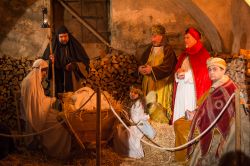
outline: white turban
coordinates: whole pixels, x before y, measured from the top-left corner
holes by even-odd
[[[209,68],[211,66],[216,66],[220,67],[224,69],[226,69],[226,63],[224,59],[220,58],[214,58],[212,57],[208,59],[207,62],[207,68]]]

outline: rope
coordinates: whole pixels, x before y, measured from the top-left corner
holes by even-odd
[[[68,125],[71,130],[78,141],[84,150],[85,148],[85,147],[83,143],[73,128],[68,119],[69,119],[68,116],[67,112],[66,114],[65,112],[65,117]]]
[[[225,111],[227,107],[231,101],[232,99],[235,95],[235,93],[233,93],[230,97],[226,104],[220,113],[210,126],[204,131],[199,135],[193,139],[186,143],[180,146],[172,148],[163,147],[159,146],[155,146],[158,144],[156,143],[155,143],[156,145],[150,143],[142,139],[140,140],[144,143],[152,147],[162,150],[171,151],[175,151],[183,149],[187,147],[195,142],[203,136],[214,126]],[[66,121],[64,120],[59,123],[51,127],[41,131],[33,133],[21,135],[21,134],[11,135],[5,134],[1,134],[0,132],[0,136],[7,137],[25,137],[32,136],[44,133],[62,124],[62,123]],[[129,129],[129,128],[123,121],[116,112],[113,107],[104,93],[101,93],[104,95],[108,102],[112,112],[123,125],[128,131]],[[90,97],[91,99],[94,93],[93,93],[91,97]],[[84,105],[88,103],[86,102],[85,102]],[[90,99],[86,100],[89,101]],[[82,108],[83,106],[79,107]]]
[[[5,134],[0,133],[0,136],[7,137],[11,137],[15,138],[26,137],[38,135],[42,134],[54,128],[55,128],[63,123],[64,123],[65,120],[64,120],[59,123],[46,129],[42,130],[41,131],[27,134],[17,134],[13,135]]]
[[[235,93],[233,93],[230,97],[226,104],[220,113],[210,126],[204,131],[199,135],[193,139],[186,143],[180,146],[172,148],[157,146],[146,141],[142,139],[140,140],[144,143],[152,147],[162,150],[171,151],[171,152],[183,149],[194,143],[208,132],[217,122],[225,111],[227,107],[231,101],[232,99],[235,95]],[[113,107],[110,103],[109,100],[108,102],[113,113],[117,118],[123,125],[128,131],[129,129],[129,128],[123,121],[116,112]],[[135,137],[137,136],[135,135],[134,135]],[[106,97],[105,94],[104,96]]]
[[[15,138],[27,137],[31,136],[40,135],[54,128],[55,128],[60,125],[64,123],[65,121],[66,120],[62,120],[62,121],[56,124],[55,125],[43,130],[39,131],[40,132],[35,132],[27,134],[8,134],[0,133],[0,136],[4,137]],[[74,112],[71,113],[75,114],[77,113],[82,110],[79,110],[82,108],[88,103],[95,93],[94,91],[93,93],[86,102],[82,105],[81,106],[81,107]],[[65,118],[66,116],[64,112]]]
[[[90,96],[88,100],[86,100],[86,102],[80,107],[75,111],[73,112],[69,112],[75,114],[82,111],[83,112],[86,110],[81,110],[91,99],[94,95],[95,93],[94,91],[91,96]]]

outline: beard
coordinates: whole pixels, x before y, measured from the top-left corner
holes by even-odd
[[[68,41],[60,41],[60,44],[63,45],[67,45]]]
[[[152,42],[153,46],[156,47],[160,47],[162,45],[161,42]]]

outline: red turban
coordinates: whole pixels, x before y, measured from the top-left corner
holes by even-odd
[[[188,33],[198,41],[200,40],[200,35],[199,31],[194,28],[191,27],[191,29],[190,27],[186,33]]]

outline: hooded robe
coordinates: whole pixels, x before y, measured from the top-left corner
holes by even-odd
[[[53,129],[47,131],[40,134],[41,142],[45,150],[50,156],[59,158],[63,158],[68,156],[70,151],[71,143],[71,138],[68,132],[57,120],[57,116],[59,112],[51,108],[52,104],[55,102],[56,98],[53,98],[45,96],[43,87],[41,83],[42,81],[42,77],[41,70],[48,67],[47,62],[41,59],[37,59],[34,63],[32,67],[32,71],[24,78],[21,84],[21,100],[25,115],[26,123],[26,129],[28,133],[40,132],[49,128],[56,125]],[[27,137],[27,144],[31,144],[33,140],[33,137]]]
[[[84,49],[78,41],[69,33],[68,29],[64,26],[63,26],[58,29],[58,30],[52,44],[53,52],[55,60],[54,62],[55,72],[55,94],[64,92],[75,91],[79,89],[80,87],[79,83],[81,79],[86,79],[89,69],[89,61],[90,61],[88,56]],[[59,34],[65,34],[63,33],[68,33],[69,37],[69,40],[66,45],[59,42]],[[48,60],[49,58],[50,53],[50,49],[49,44],[42,57],[43,59]],[[52,65],[50,60],[49,66],[49,70],[48,79],[50,80],[52,77]],[[66,70],[66,65],[68,64],[71,63],[71,71]]]

